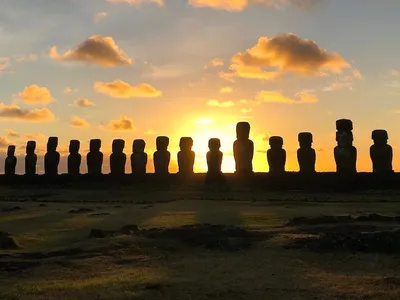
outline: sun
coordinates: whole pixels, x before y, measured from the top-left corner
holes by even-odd
[[[221,152],[223,152],[222,172],[227,173],[231,173],[235,171],[235,162],[233,156],[233,144],[236,139],[235,124],[233,123],[226,122],[226,120],[217,119],[206,117],[197,118],[193,121],[186,123],[176,134],[181,137],[184,136],[188,136],[192,137],[194,142],[193,149],[196,155],[194,168],[195,172],[207,172],[207,168],[206,153],[209,151],[208,144],[209,139],[214,138],[219,138],[221,141]]]

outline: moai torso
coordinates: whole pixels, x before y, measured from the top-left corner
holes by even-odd
[[[216,138],[214,138],[209,140],[209,147],[210,151],[208,152],[206,157],[207,159],[208,170],[208,174],[213,175],[218,175],[222,174],[221,169],[223,157],[223,153],[219,150],[221,145],[220,144],[220,140]]]
[[[17,148],[13,145],[9,145],[11,146],[8,146],[7,156],[5,160],[5,175],[15,175],[16,166],[17,162],[17,158],[15,156],[15,148]]]
[[[316,154],[315,150],[312,148],[313,138],[311,133],[301,133],[298,135],[298,139],[300,146],[300,147],[297,151],[297,155],[300,171],[300,173],[306,174],[315,172]]]
[[[189,137],[182,137],[180,140],[180,148],[181,150],[179,151],[177,156],[178,160],[179,174],[184,175],[189,175],[194,173],[194,169],[195,155],[194,151],[192,151],[193,141],[193,139]]]
[[[69,149],[70,155],[69,153],[68,160],[68,174],[73,175],[78,175],[80,174],[81,156],[79,153],[80,145],[80,141],[76,140],[71,140],[70,142]]]
[[[155,172],[157,174],[169,174],[170,152],[167,150],[169,145],[169,138],[167,137],[157,137],[156,142],[157,151],[155,152],[153,156]]]
[[[389,173],[393,172],[392,162],[393,158],[393,151],[391,146],[387,144],[388,139],[388,135],[386,130],[374,130],[372,133],[372,138],[375,144],[370,147],[370,156],[372,161],[373,167],[373,173]]]
[[[346,131],[342,132],[337,132],[337,136],[336,139],[339,145],[334,148],[334,155],[338,173],[350,173],[348,174],[356,173],[357,149],[352,145],[353,141],[353,136],[351,131]]]
[[[253,172],[253,168],[252,163],[254,152],[254,143],[249,139],[250,129],[250,124],[246,122],[241,122],[236,125],[237,140],[234,142],[233,147],[234,156],[236,169],[236,173],[243,174],[248,174]]]
[[[141,140],[137,139],[139,140],[134,140],[133,145],[133,152],[131,156],[131,166],[132,174],[138,175],[142,175],[146,174],[146,169],[148,158],[147,154],[145,152],[145,148],[146,144],[144,140]]]
[[[87,155],[87,162],[88,174],[94,175],[98,175],[102,174],[103,154],[104,153],[100,152],[101,146],[101,140],[99,139],[94,139],[90,140],[90,150],[88,154]]]
[[[35,153],[36,146],[36,142],[34,141],[28,141],[26,147],[25,167],[25,174],[28,175],[34,175],[36,174],[37,156]]]
[[[267,151],[267,158],[269,166],[270,173],[277,174],[284,173],[285,171],[286,155],[286,151],[282,148],[283,146],[283,139],[280,137],[272,137],[269,139],[270,147],[272,148]]]
[[[60,159],[60,154],[56,151],[58,144],[58,138],[56,137],[49,137],[47,145],[47,152],[45,155],[44,168],[45,166],[45,174],[53,176],[58,175],[58,167]]]
[[[124,175],[125,173],[126,158],[126,154],[123,151],[125,145],[125,141],[121,139],[117,139],[113,141],[112,148],[112,153],[110,157],[110,170],[112,175]]]

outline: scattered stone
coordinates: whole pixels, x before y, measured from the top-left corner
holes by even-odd
[[[94,214],[90,214],[90,216],[102,216],[111,215],[111,213],[92,213]]]
[[[122,227],[119,231],[120,233],[125,234],[134,234],[139,232],[139,229],[137,225],[126,225]]]
[[[89,238],[105,238],[107,236],[105,232],[103,230],[99,229],[91,229],[90,233],[89,234]]]
[[[287,226],[297,226],[312,225],[333,224],[338,223],[351,222],[355,220],[350,216],[321,216],[319,217],[310,218],[306,217],[296,217],[290,220],[286,225]]]
[[[21,272],[26,270],[37,266],[40,265],[40,261],[0,261],[0,272],[5,272],[10,273],[17,272]]]
[[[19,211],[23,209],[19,206],[12,206],[14,207],[10,207],[2,208],[1,211],[4,212],[8,212]]]
[[[159,283],[149,283],[145,285],[144,288],[146,290],[161,290],[163,287],[163,285]]]
[[[40,206],[38,207],[47,207],[47,204],[42,203],[38,205]]]
[[[393,222],[395,221],[395,217],[385,216],[373,213],[365,216],[360,216],[356,218],[357,221],[364,222]]]
[[[16,241],[9,233],[0,231],[0,250],[9,250],[18,249],[19,247],[19,246]]]
[[[119,205],[115,205],[114,208],[122,208],[124,206]]]
[[[362,233],[328,233],[315,237],[302,238],[296,239],[287,245],[288,248],[306,248],[312,251],[323,253],[327,252],[338,251],[360,252],[369,253],[396,254],[400,253],[400,231],[382,231],[384,232]]]
[[[80,208],[76,210],[73,209],[68,212],[68,213],[72,214],[76,214],[85,213],[92,212],[95,210],[88,208]]]

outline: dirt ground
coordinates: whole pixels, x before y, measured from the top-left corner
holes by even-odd
[[[1,188],[0,196],[0,276],[0,300],[77,299],[175,299],[179,300],[234,299],[400,299],[400,262],[397,257],[400,250],[400,192],[376,192],[345,194],[270,193],[253,191],[170,191],[136,192],[128,189],[96,190],[64,190],[60,189],[22,190]]]

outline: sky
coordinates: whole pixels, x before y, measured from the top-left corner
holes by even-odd
[[[150,158],[155,150],[155,140],[158,135],[170,136],[171,172],[177,171],[176,157],[181,136],[192,136],[196,154],[195,171],[206,172],[205,154],[208,150],[208,138],[220,138],[224,154],[223,171],[231,173],[234,169],[232,145],[236,137],[235,126],[238,121],[248,121],[251,125],[250,137],[255,144],[254,171],[268,172],[266,156],[269,136],[282,135],[287,153],[286,170],[297,171],[298,132],[313,132],[318,171],[334,171],[335,119],[348,118],[354,122],[354,144],[358,150],[358,171],[371,171],[370,151],[372,129],[387,129],[394,152],[394,169],[400,171],[400,159],[397,155],[400,138],[399,122],[400,112],[400,41],[398,37],[400,2],[396,0],[99,0],[0,0],[0,167],[3,171],[5,153],[9,144],[17,145],[18,173],[23,173],[26,140],[37,140],[38,170],[43,173],[43,157],[48,136],[59,136],[59,151],[62,156],[59,172],[65,172],[69,140],[81,140],[81,153],[85,159],[90,139],[101,138],[105,157],[103,171],[108,173],[112,139],[122,138],[126,141],[125,152],[129,159],[132,152],[132,141],[140,137],[146,141],[146,150]],[[151,158],[148,164],[149,173],[154,170]],[[86,163],[83,159],[81,172],[86,172]],[[130,172],[128,158],[126,171]]]

